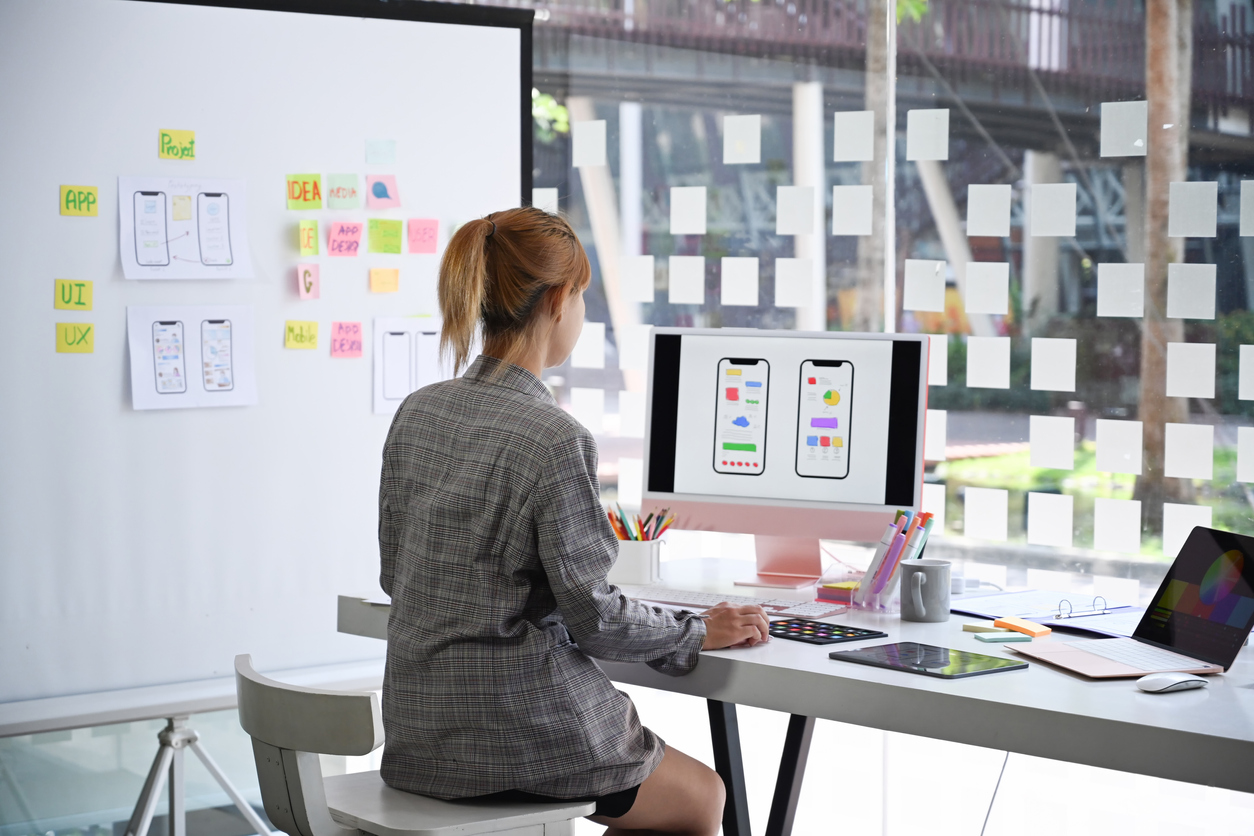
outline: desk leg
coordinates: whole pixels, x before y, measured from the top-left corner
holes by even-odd
[[[766,829],[766,836],[790,836],[792,830],[815,723],[815,718],[792,714],[790,718],[782,755],[771,809]]]
[[[723,815],[723,836],[750,836],[750,828],[743,766],[735,704],[711,699],[707,701],[716,771],[723,780],[726,790],[726,802]]]

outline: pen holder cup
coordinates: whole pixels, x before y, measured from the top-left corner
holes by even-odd
[[[618,556],[608,575],[608,582],[617,584],[640,585],[660,582],[660,552],[661,540],[630,541],[619,540],[618,545]]]
[[[899,615],[901,611],[900,592],[898,578],[893,577],[878,594],[869,592],[863,600],[856,593],[852,603],[853,608],[862,611],[887,615]]]

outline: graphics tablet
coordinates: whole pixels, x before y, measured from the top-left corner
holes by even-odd
[[[1026,669],[1028,664],[1013,659],[991,656],[912,642],[899,642],[852,650],[830,652],[828,658],[943,678],[959,678],[1010,670]]]

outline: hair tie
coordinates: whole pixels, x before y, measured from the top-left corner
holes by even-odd
[[[492,226],[491,231],[484,237],[490,237],[496,233],[497,229],[496,224],[489,220],[489,222]]]

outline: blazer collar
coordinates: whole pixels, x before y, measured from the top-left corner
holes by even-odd
[[[553,397],[547,387],[529,371],[513,364],[505,363],[496,358],[480,354],[464,373],[463,377],[469,380],[491,385],[499,385],[554,403]]]

